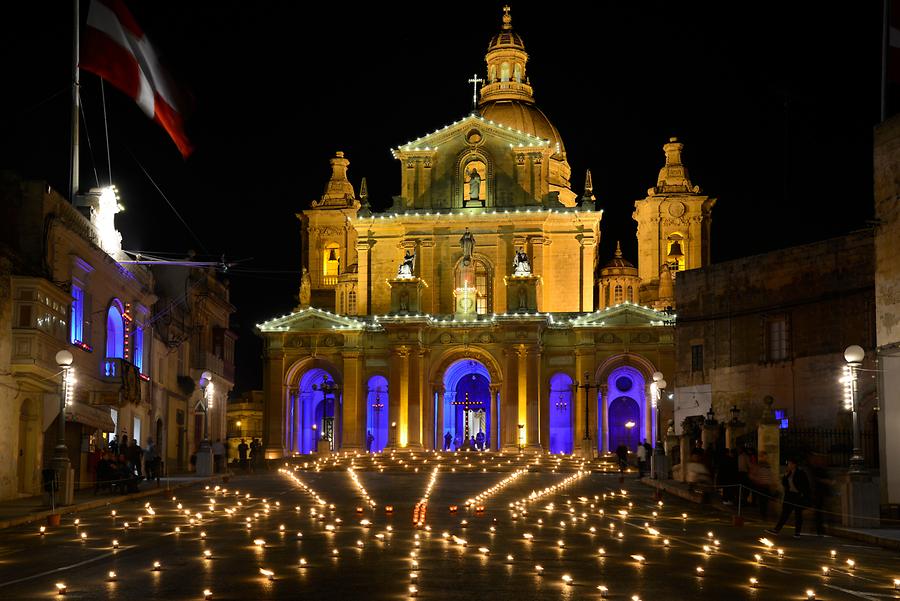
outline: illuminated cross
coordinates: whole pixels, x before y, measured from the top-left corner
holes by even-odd
[[[468,414],[470,410],[470,407],[482,407],[483,403],[470,401],[468,392],[466,392],[464,401],[452,401],[451,405],[458,405],[463,407],[464,417],[464,444],[467,444],[469,440],[469,425]]]
[[[483,79],[478,78],[477,74],[473,74],[472,78],[467,81],[473,84],[473,109],[477,108],[477,101],[478,83],[484,83]]]

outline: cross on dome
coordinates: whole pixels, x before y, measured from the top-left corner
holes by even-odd
[[[473,110],[477,109],[478,93],[478,83],[484,83],[485,80],[479,78],[475,73],[467,82],[473,84]]]

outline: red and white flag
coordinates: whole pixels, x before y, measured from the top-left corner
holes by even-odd
[[[176,90],[144,33],[122,0],[93,0],[90,7],[81,52],[80,67],[99,76],[124,93],[130,95],[144,112],[166,130],[185,158],[194,150],[185,134],[183,105]]]

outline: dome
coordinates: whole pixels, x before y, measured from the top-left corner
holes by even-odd
[[[625,275],[637,275],[637,270],[632,263],[625,259],[623,257],[619,241],[617,245],[614,258],[604,265],[600,274],[605,275],[609,273],[613,273]]]
[[[552,150],[558,154],[565,154],[565,149],[561,137],[558,131],[545,114],[534,104],[510,100],[487,101],[479,107],[480,113],[485,119],[506,125],[515,129],[550,141]]]
[[[498,34],[493,36],[488,46],[488,52],[498,49],[513,48],[524,50],[524,44],[521,37],[518,33],[510,30],[503,30]]]

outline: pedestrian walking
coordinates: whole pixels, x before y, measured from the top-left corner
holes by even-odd
[[[238,450],[240,466],[245,472],[249,470],[248,462],[248,458],[249,446],[246,442],[245,439],[241,439],[241,441],[237,448]]]
[[[638,465],[638,470],[639,474],[638,479],[641,479],[644,475],[646,470],[647,450],[643,444],[639,444],[636,453]]]
[[[783,501],[781,514],[775,527],[765,531],[771,534],[778,534],[793,512],[795,516],[795,527],[794,538],[800,538],[803,521],[803,511],[810,503],[810,484],[806,475],[803,470],[798,469],[798,463],[791,458],[787,464],[787,468],[782,480],[785,493]]]
[[[147,480],[151,480],[155,479],[159,484],[160,474],[160,457],[156,446],[152,438],[148,438],[146,447],[144,450],[144,462]]]

